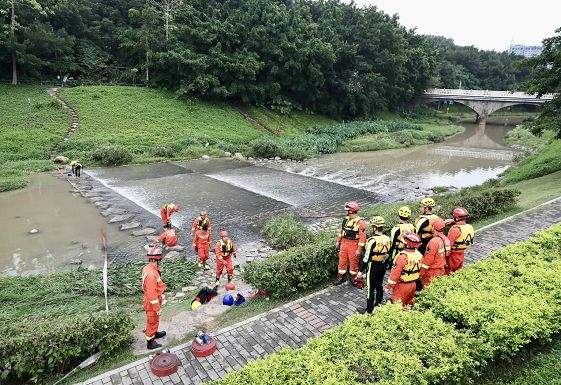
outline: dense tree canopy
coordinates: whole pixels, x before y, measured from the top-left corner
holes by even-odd
[[[557,133],[557,137],[561,139],[561,28],[556,30],[556,35],[543,41],[543,50],[541,54],[528,60],[528,64],[531,70],[530,78],[525,84],[526,91],[530,93],[536,93],[540,95],[551,93],[556,95],[552,101],[545,104],[539,116],[532,124],[533,131],[538,133],[546,129],[554,129]]]
[[[456,46],[452,40],[442,37],[429,36],[430,41],[437,47],[439,65],[437,73],[436,85],[443,88],[483,89],[488,90],[510,90],[520,88],[520,84],[528,77],[528,70],[523,64],[523,58],[506,52],[480,50],[472,46]]]
[[[448,39],[423,37],[400,25],[396,17],[389,16],[372,7],[360,8],[333,0],[52,0],[0,0],[0,79],[8,80],[17,77],[24,80],[54,80],[57,75],[70,75],[81,82],[144,83],[173,90],[183,95],[269,106],[279,109],[305,108],[340,117],[361,117],[371,115],[380,110],[398,108],[431,84],[457,88],[459,78],[464,88],[510,88],[522,75],[512,66],[515,60],[509,55],[456,46]]]

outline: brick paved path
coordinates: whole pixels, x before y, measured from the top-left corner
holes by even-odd
[[[303,345],[308,338],[319,335],[327,329],[341,323],[348,316],[356,312],[356,308],[365,305],[364,294],[346,284],[338,287],[331,287],[216,332],[218,340],[218,350],[214,355],[201,359],[194,358],[190,351],[190,344],[179,345],[171,350],[182,360],[178,373],[168,377],[158,378],[151,374],[147,357],[123,367],[87,380],[82,384],[102,385],[107,384],[142,385],[197,384],[222,377],[229,371],[239,369],[249,361],[261,357],[285,347],[298,347]],[[525,240],[530,234],[561,221],[561,197],[530,211],[482,229],[477,233],[476,242],[470,249],[465,262],[470,263],[488,256],[490,252],[507,244]]]

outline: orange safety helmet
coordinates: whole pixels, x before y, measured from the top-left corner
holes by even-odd
[[[354,201],[350,201],[345,204],[345,210],[349,212],[350,213],[358,213],[360,210],[360,205],[358,202]]]
[[[219,232],[219,236],[222,238],[223,237],[227,237],[229,236],[228,231],[224,230],[222,230]]]
[[[452,212],[451,214],[455,221],[462,220],[469,218],[469,214],[467,210],[465,208],[461,207],[456,207]]]
[[[404,240],[407,246],[412,248],[416,248],[418,247],[422,244],[421,239],[418,234],[411,232],[407,232],[403,237]]]
[[[147,257],[149,259],[160,260],[163,258],[162,253],[163,255],[161,246],[153,246],[148,250]]]
[[[441,232],[445,227],[445,223],[443,219],[440,218],[433,220],[432,225],[433,229],[439,232]]]
[[[180,205],[173,203],[169,203],[164,206],[166,210],[168,210],[172,212],[179,212],[180,210]]]

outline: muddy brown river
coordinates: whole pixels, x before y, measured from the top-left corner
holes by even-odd
[[[189,231],[191,219],[204,207],[214,220],[215,228],[227,228],[239,244],[258,240],[260,227],[268,217],[285,212],[294,212],[309,222],[339,214],[345,201],[355,199],[365,203],[410,199],[429,193],[436,186],[464,187],[478,184],[495,177],[506,169],[514,154],[503,142],[509,127],[494,125],[483,127],[465,123],[466,131],[439,144],[403,149],[361,153],[340,153],[300,162],[261,162],[254,164],[228,159],[217,159],[143,165],[87,170],[98,182],[120,194],[124,206],[140,207],[156,221],[160,205],[165,202],[179,203],[183,209],[173,217],[173,223],[185,232]],[[0,220],[8,225],[1,234],[0,271],[10,275],[53,270],[67,265],[73,259],[80,259],[85,264],[99,264],[99,231],[107,222],[85,198],[73,196],[67,183],[48,174],[32,176],[30,186],[23,190],[0,194]],[[116,245],[126,242],[127,235],[119,231],[117,226],[107,226],[109,239]],[[123,258],[134,258],[143,253],[135,250],[129,255],[123,252]],[[28,233],[33,228],[40,230],[35,234]]]

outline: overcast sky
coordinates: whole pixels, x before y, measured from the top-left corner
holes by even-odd
[[[419,33],[445,36],[451,38],[459,45],[473,45],[481,49],[507,50],[511,42],[517,44],[540,45],[542,39],[552,36],[557,28],[561,27],[561,0],[410,0],[355,0],[356,5],[375,5],[384,12],[391,14],[398,14],[402,24],[410,28],[415,27]]]

